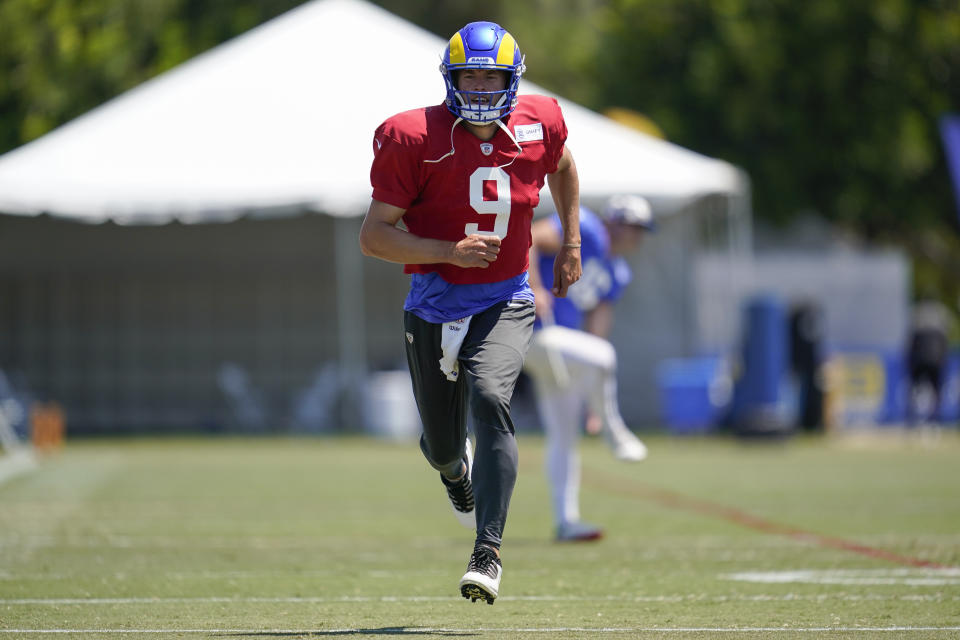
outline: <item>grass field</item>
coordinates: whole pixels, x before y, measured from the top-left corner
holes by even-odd
[[[607,538],[592,544],[553,543],[540,437],[520,436],[521,469],[505,537],[501,596],[493,607],[460,599],[457,586],[472,547],[472,534],[456,523],[439,482],[413,443],[393,443],[361,438],[72,441],[36,469],[0,484],[0,638],[303,638],[312,637],[521,638],[958,638],[960,631],[960,441],[952,431],[935,440],[819,438],[753,446],[725,439],[646,438],[652,456],[641,464],[618,463],[595,437],[584,441],[583,517],[606,526]]]

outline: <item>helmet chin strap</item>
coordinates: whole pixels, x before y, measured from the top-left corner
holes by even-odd
[[[438,163],[446,158],[451,156],[455,154],[455,149],[453,139],[453,133],[456,127],[460,122],[465,120],[461,117],[457,117],[451,128],[450,133],[450,141],[451,147],[450,151],[445,154],[439,158],[434,160],[424,160],[424,162],[429,163]]]
[[[465,119],[462,117],[457,117],[452,126],[450,132],[450,140],[451,150],[439,158],[434,160],[424,160],[425,163],[438,163],[447,158],[455,154],[455,147],[453,139],[455,129],[460,122],[470,122],[473,124],[478,124]],[[509,138],[517,148],[517,153],[511,161],[506,164],[499,168],[504,168],[511,165],[522,153],[523,149],[507,126],[503,124],[499,117],[493,121]],[[505,95],[500,102],[503,102]],[[482,124],[491,124],[488,122]]]
[[[522,154],[523,150],[519,143],[510,131],[502,122],[498,117],[494,122],[501,128],[514,144],[518,150],[517,154],[511,161],[506,164],[501,166],[500,168],[505,168],[511,164]]]

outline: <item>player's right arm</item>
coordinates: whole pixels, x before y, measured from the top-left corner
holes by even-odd
[[[391,262],[407,264],[424,264],[447,263],[466,268],[472,267],[485,268],[496,259],[500,249],[500,237],[471,234],[456,242],[419,237],[397,226],[406,210],[374,199],[373,198],[362,225],[359,238],[362,254]]]

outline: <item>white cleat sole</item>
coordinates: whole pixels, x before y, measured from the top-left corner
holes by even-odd
[[[499,586],[502,575],[502,567],[498,566],[496,579],[491,579],[490,577],[478,572],[472,571],[468,571],[460,581],[460,587],[461,595],[465,598],[475,602],[480,599],[484,599],[488,604],[492,605],[498,595]]]

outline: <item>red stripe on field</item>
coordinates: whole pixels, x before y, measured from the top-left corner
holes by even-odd
[[[624,487],[621,479],[616,486],[604,483],[606,489],[612,489],[622,493],[625,489],[632,495],[638,496],[668,507],[716,517],[749,528],[767,533],[785,536],[802,542],[814,544],[821,547],[843,550],[902,565],[926,568],[946,569],[951,567],[936,562],[899,554],[881,548],[873,547],[848,540],[807,531],[761,518],[742,510],[660,488],[632,484],[628,487]]]

